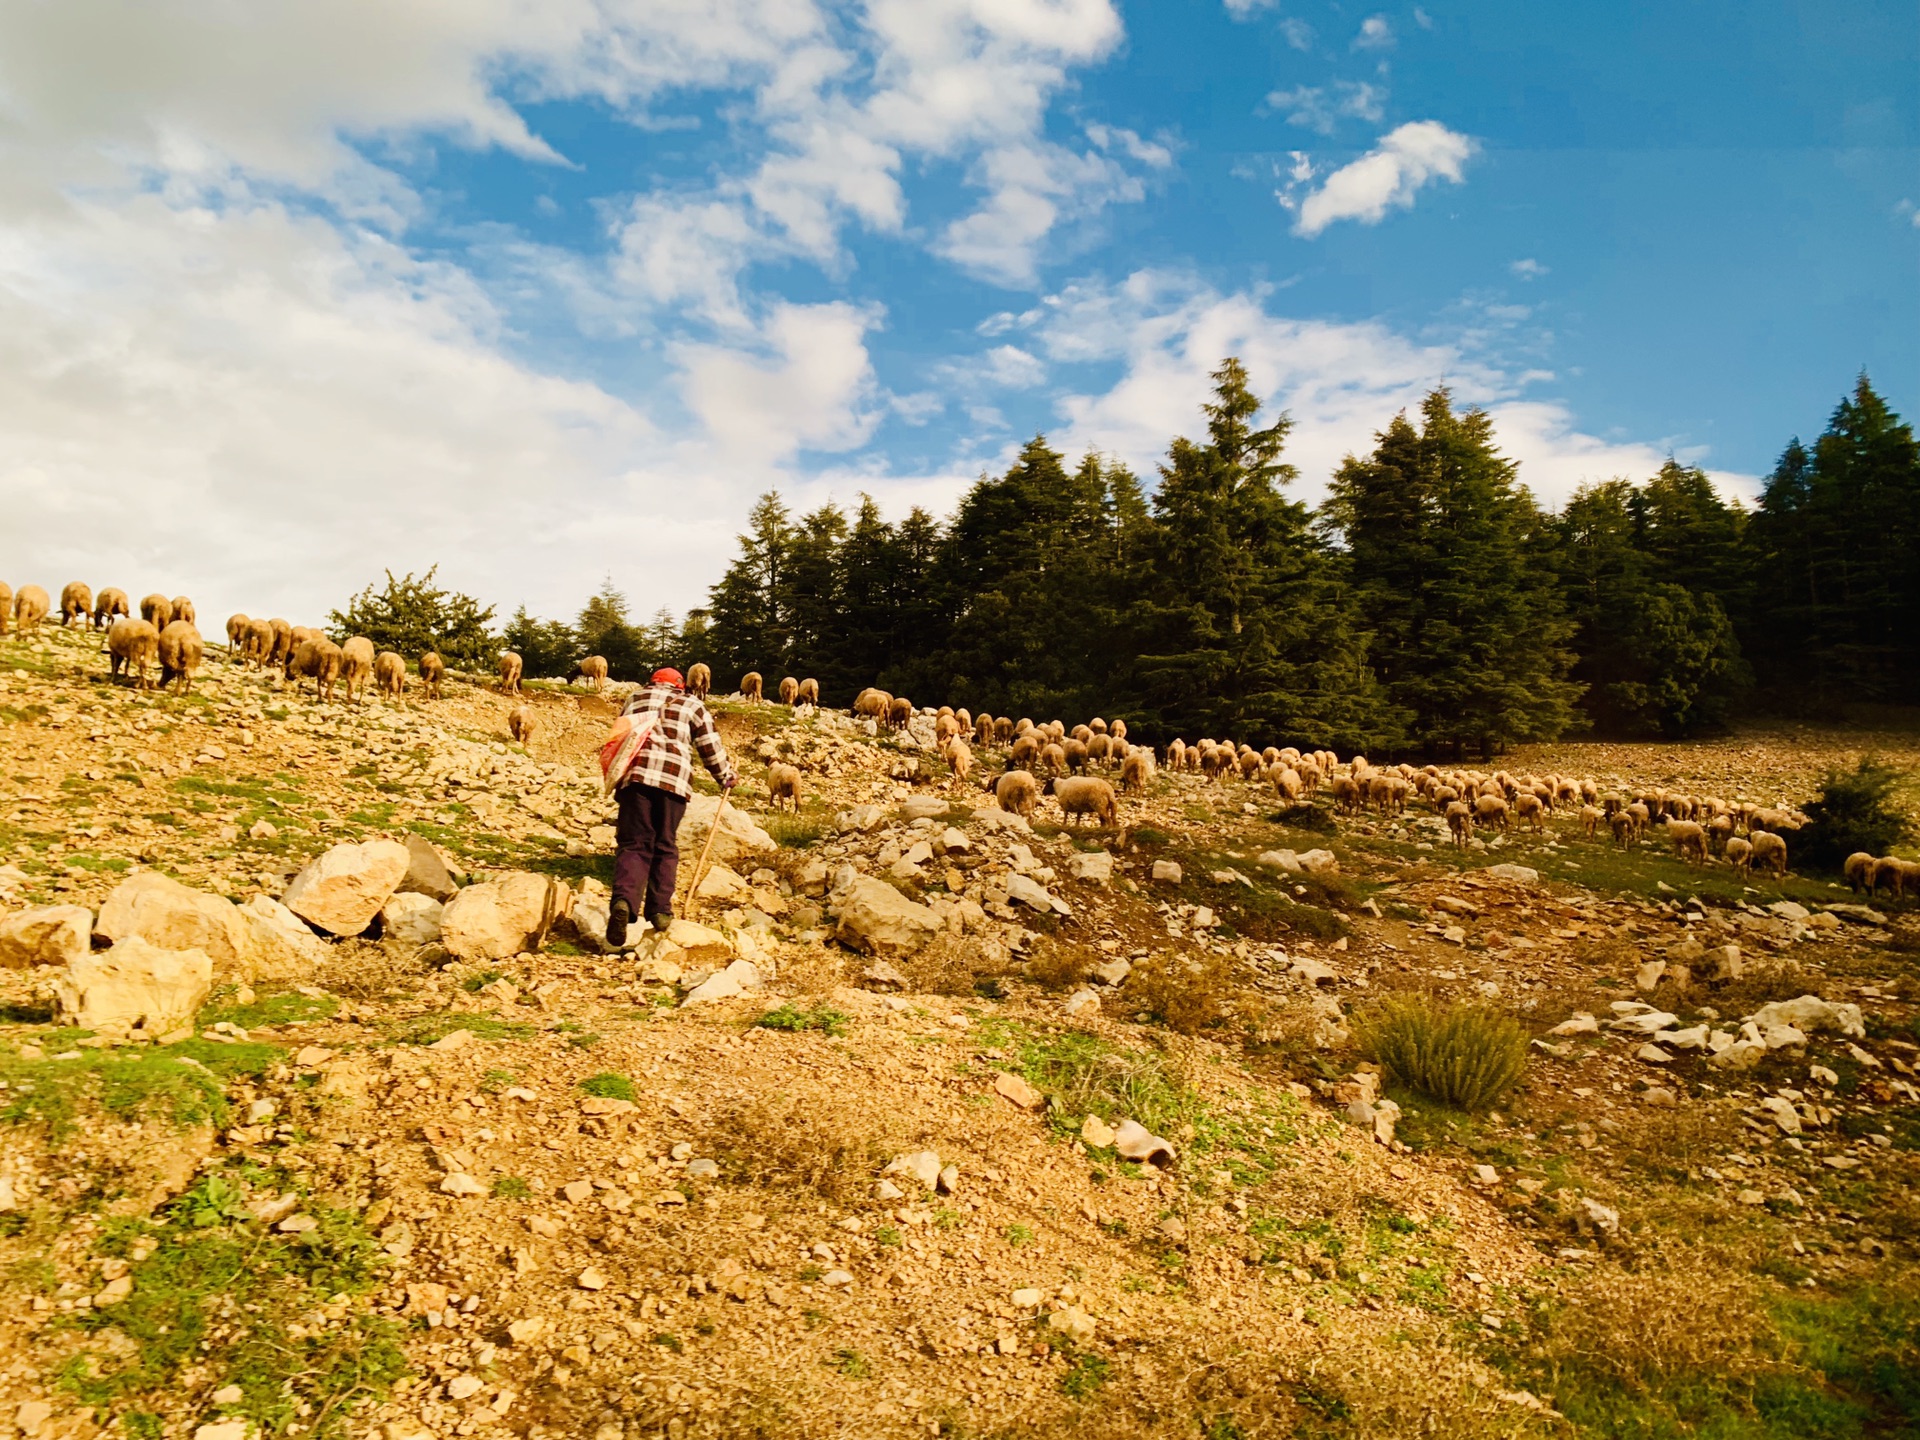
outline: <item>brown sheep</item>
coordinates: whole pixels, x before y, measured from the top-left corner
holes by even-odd
[[[1229,746],[1219,745],[1205,750],[1201,757],[1201,769],[1212,782],[1219,783],[1236,765],[1236,756]]]
[[[593,655],[582,659],[577,667],[576,678],[584,678],[597,691],[602,689],[608,677],[608,662],[603,656]]]
[[[268,621],[272,636],[271,646],[267,652],[264,664],[284,668],[293,651],[292,628],[289,622],[282,618],[275,617]]]
[[[256,668],[268,664],[272,658],[275,645],[275,633],[271,622],[263,619],[250,620],[244,640],[243,656],[248,665]]]
[[[763,698],[763,678],[759,671],[748,671],[739,681],[739,692],[744,700],[750,703],[760,703]]]
[[[520,693],[523,670],[523,658],[517,653],[510,650],[501,654],[498,661],[498,671],[501,694],[516,694]]]
[[[1786,842],[1782,836],[1770,831],[1760,829],[1750,830],[1749,837],[1752,846],[1751,865],[1761,869],[1772,868],[1779,877],[1784,878],[1787,870],[1788,858]]]
[[[1871,891],[1875,883],[1875,857],[1867,852],[1854,852],[1847,857],[1843,866],[1843,874],[1850,889],[1857,894],[1864,889]]]
[[[1027,817],[1031,816],[1037,804],[1040,791],[1033,775],[1024,769],[1011,769],[999,777],[994,786],[996,802],[1000,809]]]
[[[149,665],[157,660],[159,635],[148,621],[122,618],[113,622],[107,636],[107,646],[110,657],[110,675],[117,678],[123,676],[133,682],[133,688],[144,690],[151,687],[147,672]]]
[[[172,620],[172,602],[168,597],[154,592],[143,598],[140,604],[141,617],[153,624],[158,632],[164,633],[166,627]]]
[[[445,673],[445,663],[435,650],[422,653],[418,663],[419,675],[428,699],[440,699],[440,686]]]
[[[993,744],[995,737],[995,722],[993,717],[983,713],[975,722],[974,731],[977,745],[983,748]]]
[[[1129,751],[1121,764],[1120,787],[1122,792],[1132,794],[1143,794],[1151,776],[1151,764],[1150,753],[1142,746]]]
[[[1120,719],[1111,721],[1108,728],[1108,734],[1113,741],[1124,741],[1128,733],[1126,722]]]
[[[1064,746],[1055,742],[1050,742],[1041,747],[1039,758],[1040,765],[1048,769],[1056,776],[1063,773],[1067,766],[1067,753]]]
[[[1625,812],[1630,818],[1637,837],[1644,834],[1649,826],[1651,814],[1650,808],[1645,802],[1636,801],[1627,806]]]
[[[93,597],[90,587],[84,583],[75,581],[67,584],[62,588],[60,604],[60,622],[63,628],[70,627],[76,618],[85,622],[91,629]]]
[[[1008,717],[997,717],[994,721],[994,742],[1000,745],[1007,745],[1012,741],[1014,729],[1012,720]]]
[[[356,703],[356,696],[363,700],[365,687],[372,681],[376,656],[372,641],[363,636],[349,638],[342,647],[341,677],[346,687],[348,704]]]
[[[1011,765],[1022,769],[1030,767],[1037,762],[1040,751],[1040,745],[1037,737],[1030,734],[1020,737],[1012,743],[1009,759]]]
[[[1700,825],[1694,822],[1669,818],[1665,826],[1677,854],[1684,862],[1694,857],[1704,863],[1707,857],[1706,832]]]
[[[536,716],[530,704],[522,703],[510,712],[508,719],[508,727],[511,738],[525,747],[530,745],[537,727]]]
[[[340,647],[322,635],[304,638],[294,647],[286,663],[285,678],[291,683],[310,678],[314,681],[314,698],[330,704],[341,671],[342,656]]]
[[[1074,725],[1068,733],[1072,738],[1083,743],[1090,741],[1096,732],[1088,725],[1083,723]]]
[[[1086,742],[1087,762],[1105,768],[1114,752],[1113,743],[1107,734],[1096,733]]]
[[[1707,823],[1706,827],[1710,849],[1717,853],[1723,851],[1727,840],[1732,836],[1734,828],[1733,816],[1723,813],[1715,813]]]
[[[244,657],[247,638],[252,624],[251,618],[242,613],[235,613],[229,617],[225,627],[228,641],[227,647],[230,660]]]
[[[858,719],[870,719],[884,724],[892,696],[874,687],[866,687],[860,691],[852,705],[851,714]]]
[[[1752,854],[1752,843],[1744,837],[1733,837],[1728,840],[1725,850],[1725,857],[1728,862],[1737,872],[1745,873],[1750,869]]]
[[[1472,811],[1465,801],[1456,799],[1448,804],[1445,811],[1445,817],[1453,843],[1458,847],[1465,848],[1473,837],[1474,823]]]
[[[1112,785],[1104,779],[1079,777],[1057,779],[1049,783],[1049,791],[1059,805],[1066,820],[1073,824],[1078,816],[1091,816],[1100,824],[1111,827],[1117,824],[1117,799]]]
[[[398,700],[404,695],[407,675],[405,660],[397,652],[383,651],[377,655],[374,666],[374,677],[377,688],[391,699]]]
[[[971,748],[961,736],[956,735],[948,742],[944,752],[954,783],[963,783],[967,781],[973,765],[973,754]]]
[[[1516,797],[1514,804],[1514,819],[1527,824],[1537,833],[1542,827],[1544,820],[1544,806],[1540,797],[1532,793],[1522,793]]]
[[[1598,829],[1605,817],[1599,807],[1590,804],[1582,807],[1579,816],[1584,836],[1589,839],[1596,838]]]
[[[800,807],[801,795],[801,773],[793,764],[775,763],[768,768],[767,777],[770,806],[776,810],[782,809],[782,801],[790,801],[793,812],[797,814]]]
[[[690,666],[687,675],[687,689],[693,694],[704,701],[711,688],[711,668],[703,662],[696,662]]]
[[[1108,723],[1104,718],[1095,717],[1088,723],[1088,727],[1093,733],[1104,735],[1109,733]]]
[[[897,730],[905,729],[912,717],[914,709],[911,701],[904,697],[894,697],[888,706],[887,721],[890,728]]]
[[[778,691],[780,703],[789,707],[793,706],[797,698],[799,687],[797,680],[790,676],[784,678],[779,682]]]
[[[1012,733],[1015,738],[1027,733],[1033,732],[1038,728],[1031,719],[1023,717],[1013,724]]]
[[[10,585],[0,581],[0,637],[4,637],[8,632],[13,610],[13,592]]]
[[[1335,777],[1331,783],[1329,789],[1335,809],[1356,813],[1360,810],[1363,800],[1362,788],[1358,781],[1350,777]]]
[[[1067,767],[1073,774],[1084,774],[1089,758],[1088,747],[1084,740],[1076,739],[1069,739],[1061,746]]]
[[[967,707],[961,707],[954,715],[959,722],[962,734],[971,733],[974,727],[973,717]]]
[[[28,584],[21,587],[15,596],[14,605],[14,615],[17,631],[23,635],[36,629],[49,612],[50,602],[47,592],[38,585]]]
[[[1869,894],[1876,897],[1883,886],[1889,890],[1894,898],[1903,898],[1911,867],[1905,862],[1896,857],[1887,856],[1873,860],[1870,878]]]
[[[1606,817],[1614,843],[1624,848],[1631,848],[1637,837],[1637,828],[1630,814],[1624,808],[1615,811]]]
[[[1290,806],[1298,803],[1301,792],[1301,782],[1298,773],[1289,766],[1276,761],[1268,773],[1268,777],[1278,797]]]
[[[1482,795],[1476,799],[1474,806],[1476,824],[1505,832],[1509,822],[1509,808],[1506,800],[1498,796]]]
[[[1181,738],[1176,736],[1166,746],[1166,764],[1170,771],[1178,772],[1184,770],[1187,750],[1186,742]]]
[[[820,689],[818,679],[808,678],[800,681],[797,699],[798,704],[818,707],[820,699]]]
[[[192,622],[175,619],[160,633],[157,646],[161,672],[160,683],[163,690],[177,680],[182,694],[190,693],[193,673],[200,667],[204,656],[204,641]]]
[[[105,587],[97,594],[95,600],[94,620],[97,627],[105,629],[116,619],[130,617],[131,612],[129,598],[124,590],[114,587]]]
[[[190,624],[197,624],[197,614],[192,601],[187,596],[175,596],[171,602],[171,612],[174,620],[184,620]]]

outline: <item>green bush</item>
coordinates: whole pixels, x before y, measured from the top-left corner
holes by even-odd
[[[588,1095],[596,1097],[633,1101],[637,1098],[636,1088],[629,1078],[616,1073],[607,1072],[592,1076],[580,1082],[579,1088]]]
[[[1892,803],[1893,792],[1906,777],[1900,770],[1872,757],[1864,757],[1851,772],[1834,767],[1823,776],[1820,797],[1805,807],[1809,822],[1790,842],[1797,864],[1832,870],[1840,869],[1848,855],[1861,851],[1883,856],[1910,831],[1907,819]]]
[[[1356,1031],[1363,1051],[1391,1076],[1410,1088],[1464,1110],[1477,1111],[1493,1105],[1520,1079],[1526,1064],[1528,1039],[1518,1024],[1506,1017],[1481,1008],[1443,1005],[1423,996],[1390,998],[1359,1020]]]

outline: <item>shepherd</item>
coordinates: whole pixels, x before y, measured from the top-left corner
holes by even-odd
[[[699,698],[689,692],[679,670],[669,667],[654,671],[650,684],[629,700],[615,733],[628,738],[608,743],[618,758],[602,760],[618,802],[616,862],[607,933],[609,948],[623,948],[634,916],[643,914],[654,929],[664,931],[671,924],[678,863],[677,832],[690,796],[694,752],[724,792],[739,784],[710,712]]]

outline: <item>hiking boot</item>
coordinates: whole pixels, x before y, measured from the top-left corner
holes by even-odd
[[[674,916],[670,913],[663,912],[650,916],[650,923],[655,931],[662,932],[667,931],[673,922]]]
[[[610,906],[606,935],[609,948],[617,950],[625,946],[632,917],[632,907],[623,899],[615,899]]]

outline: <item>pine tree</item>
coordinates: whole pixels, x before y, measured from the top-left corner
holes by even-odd
[[[598,655],[607,660],[609,678],[626,681],[645,680],[651,674],[650,653],[642,632],[629,621],[629,602],[608,577],[583,607],[573,627],[581,655]]]
[[[329,625],[339,641],[358,634],[372,640],[377,650],[394,650],[411,660],[427,650],[436,650],[454,668],[478,669],[490,667],[499,644],[489,627],[496,613],[493,607],[481,607],[474,597],[436,585],[437,565],[418,577],[411,572],[398,578],[386,570],[384,587],[378,590],[370,584],[350,600],[345,610],[329,612]]]
[[[785,572],[795,533],[790,514],[777,492],[768,491],[759,498],[749,515],[749,530],[738,538],[740,553],[710,594],[708,632],[716,683],[731,684],[732,678],[748,670],[774,671],[784,662],[790,643],[789,621],[779,608],[786,594]]]
[[[517,609],[501,638],[501,646],[521,655],[524,675],[528,678],[569,678],[574,672],[581,657],[588,653],[581,645],[574,629],[564,622],[539,620],[531,616],[523,605]],[[488,656],[488,669],[492,659]]]

